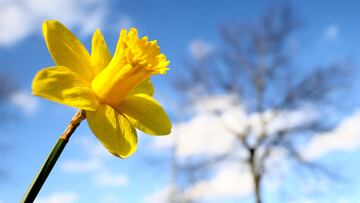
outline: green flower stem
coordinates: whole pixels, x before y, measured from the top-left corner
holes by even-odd
[[[70,137],[76,129],[80,124],[82,120],[86,119],[85,111],[83,110],[78,110],[72,119],[64,132],[59,138],[56,144],[53,148],[50,154],[47,159],[38,173],[35,177],[31,185],[26,193],[23,198],[21,202],[26,203],[30,203],[34,201],[36,197],[47,178],[55,164],[62,152]]]

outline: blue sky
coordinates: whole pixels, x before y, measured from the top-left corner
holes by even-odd
[[[190,48],[199,42],[209,52],[215,50],[219,41],[218,26],[228,22],[240,22],[253,19],[263,12],[270,2],[278,3],[283,1],[267,1],[263,0],[245,1],[221,1],[217,0],[205,1],[169,1],[159,0],[155,1],[75,0],[55,0],[50,3],[45,0],[0,0],[0,70],[10,73],[18,89],[12,95],[8,105],[8,111],[16,115],[16,119],[1,125],[1,142],[9,145],[8,149],[0,154],[2,161],[0,165],[7,173],[6,177],[0,181],[0,203],[18,202],[26,190],[41,164],[74,113],[74,109],[30,96],[32,78],[39,69],[54,65],[41,34],[41,22],[46,19],[57,19],[70,28],[89,49],[91,40],[91,32],[100,27],[111,50],[114,50],[120,28],[134,26],[138,28],[140,35],[148,35],[150,39],[156,39],[171,63],[168,75],[154,77],[156,92],[155,97],[161,101],[169,112],[175,125],[180,121],[176,118],[177,99],[182,96],[171,93],[170,82],[183,67],[182,59],[196,57],[197,52]],[[169,156],[169,150],[152,150],[154,139],[161,139],[140,134],[139,152],[127,159],[120,160],[112,156],[101,147],[84,122],[73,136],[56,166],[39,195],[41,202],[146,202],[146,198],[156,198],[152,195],[161,195],[169,181],[169,163],[157,160],[158,155]],[[360,27],[358,23],[360,16],[358,9],[360,5],[357,1],[323,1],[298,1],[293,3],[296,12],[304,23],[302,29],[295,35],[299,48],[296,64],[306,67],[316,64],[326,63],[350,57],[356,60],[360,55]],[[345,187],[337,190],[330,188],[325,196],[315,197],[304,196],[286,201],[291,202],[356,202],[360,197],[360,165],[358,160],[360,156],[360,134],[356,134],[358,128],[356,122],[360,120],[355,113],[360,102],[360,96],[356,91],[360,84],[355,80],[352,87],[348,88],[353,96],[349,100],[350,110],[339,118],[350,118],[348,126],[353,129],[348,136],[339,139],[334,133],[317,142],[328,144],[324,148],[316,145],[308,150],[325,150],[318,159],[339,171],[350,180]],[[269,202],[278,202],[277,192],[265,194]],[[243,197],[245,202],[251,200],[245,190]]]

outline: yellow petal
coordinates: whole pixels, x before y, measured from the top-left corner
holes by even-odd
[[[142,131],[148,134],[153,135],[168,135],[171,131],[171,123],[166,113],[163,109],[159,103],[150,96],[145,94],[138,94],[133,96],[127,97],[120,105],[115,108],[122,113],[124,113],[131,123],[136,127]]]
[[[108,105],[100,105],[97,111],[93,112],[87,112],[86,115],[89,126],[92,131],[105,147],[113,154],[121,158],[125,158],[131,155],[136,151],[137,141],[137,137],[135,128],[131,126],[127,118]]]
[[[142,93],[145,94],[152,96],[154,93],[154,88],[152,83],[150,79],[147,79],[145,80],[138,85],[128,93],[128,96],[133,96],[133,95]]]
[[[95,74],[97,74],[100,72],[107,66],[111,59],[111,55],[109,51],[103,36],[101,33],[100,29],[97,29],[93,36],[92,41],[91,63],[92,66]]]
[[[137,86],[154,74],[165,74],[169,61],[167,61],[165,55],[160,53],[160,48],[155,41],[148,42],[147,36],[139,39],[135,28],[131,28],[127,34],[127,30],[122,30],[116,48],[115,53],[113,57],[106,68],[98,74],[92,82],[93,91],[102,102],[113,106],[118,104]],[[150,91],[151,93],[151,86]]]
[[[98,101],[96,97],[93,93],[91,88],[90,83],[81,78],[79,75],[68,68],[63,66],[55,66],[57,67],[52,67],[41,70],[37,73],[33,81],[32,86],[32,91],[34,95],[40,96],[49,100],[77,108],[93,111],[97,109],[98,105]]]
[[[63,25],[57,21],[53,20],[43,22],[43,34],[48,48],[51,55],[55,62],[59,66],[65,66],[77,73],[87,81],[91,81],[95,75],[91,67],[90,59],[90,55],[86,49],[78,39]]]

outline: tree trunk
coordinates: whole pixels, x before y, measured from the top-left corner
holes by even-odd
[[[258,203],[262,203],[261,192],[261,179],[262,177],[260,173],[257,169],[255,157],[255,150],[253,149],[251,149],[250,152],[249,162],[251,174],[252,176],[254,187],[255,202]]]
[[[261,180],[261,175],[257,174],[254,175],[253,173],[254,188],[255,196],[256,203],[262,203],[261,194],[260,182]]]

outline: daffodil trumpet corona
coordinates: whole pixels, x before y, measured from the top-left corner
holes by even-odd
[[[68,128],[68,136],[59,138],[67,141],[81,121],[86,118],[88,125],[93,133],[110,153],[121,158],[125,158],[136,152],[137,142],[137,134],[136,129],[140,130],[149,135],[168,135],[171,130],[171,123],[166,113],[160,104],[153,98],[154,90],[150,77],[157,74],[165,74],[168,69],[169,62],[165,55],[161,53],[156,41],[149,41],[147,37],[138,38],[137,29],[121,30],[114,54],[112,55],[109,50],[102,34],[99,29],[94,32],[92,39],[91,55],[81,42],[60,22],[53,20],[43,22],[43,34],[49,51],[56,65],[39,71],[33,79],[32,88],[32,94],[49,100],[79,109],[78,113],[81,117],[73,127]]]

